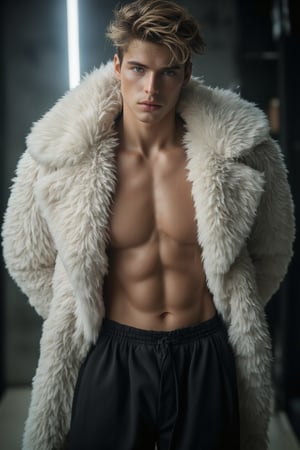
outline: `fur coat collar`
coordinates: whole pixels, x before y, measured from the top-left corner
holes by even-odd
[[[103,140],[113,134],[114,121],[122,109],[122,102],[119,83],[114,76],[112,63],[110,62],[86,76],[78,87],[68,93],[40,120],[35,124],[27,139],[27,143],[33,157],[41,163],[54,168],[75,165],[82,160],[92,147],[99,144],[99,140]],[[241,99],[239,95],[227,90],[209,88],[196,78],[192,78],[189,84],[184,89],[178,107],[178,112],[187,124],[188,140],[197,142],[200,137],[218,157],[226,159],[237,158],[267,138],[269,131],[268,122],[263,112],[252,104]]]

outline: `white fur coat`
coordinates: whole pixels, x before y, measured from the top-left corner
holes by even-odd
[[[27,139],[27,150],[21,157],[13,184],[2,232],[4,256],[10,273],[44,320],[39,364],[33,382],[32,398],[23,441],[23,450],[61,450],[69,426],[73,391],[79,367],[91,344],[97,337],[105,311],[102,299],[102,281],[109,267],[105,250],[109,238],[107,229],[116,181],[114,150],[117,143],[113,122],[123,106],[118,81],[114,80],[112,64],[108,63],[87,76],[77,88],[67,93],[33,128]],[[236,358],[240,402],[242,450],[266,450],[268,421],[270,414],[272,393],[270,372],[271,360],[271,344],[265,319],[264,306],[277,289],[285,274],[291,257],[294,232],[293,206],[285,168],[279,148],[270,138],[266,117],[259,109],[229,91],[205,87],[200,81],[193,78],[183,92],[177,110],[186,123],[185,145],[198,229],[198,239],[203,251],[203,261],[208,283],[217,309],[225,319]]]

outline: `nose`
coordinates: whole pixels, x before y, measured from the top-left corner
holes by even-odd
[[[144,90],[147,95],[153,95],[158,94],[159,90],[158,89],[157,83],[157,79],[154,73],[149,73],[145,80],[145,85]]]

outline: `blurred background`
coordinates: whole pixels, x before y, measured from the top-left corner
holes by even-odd
[[[206,55],[194,59],[194,75],[202,78],[206,84],[231,89],[262,108],[268,115],[273,137],[280,142],[289,172],[289,178],[295,203],[296,220],[299,224],[300,189],[300,0],[186,0],[177,2],[182,4],[199,20],[207,46]],[[11,182],[19,158],[25,147],[25,139],[33,122],[37,120],[69,89],[67,4],[65,0],[42,1],[38,0],[6,0],[2,2],[0,34],[1,46],[0,96],[1,184],[1,218],[5,210]],[[0,343],[0,449],[11,450],[19,448],[19,442],[28,405],[31,381],[38,361],[41,330],[41,321],[6,272],[1,257]],[[273,374],[276,397],[276,410],[284,415],[283,427],[293,436],[293,444],[285,444],[282,450],[292,450],[300,438],[300,319],[299,282],[300,254],[298,237],[295,244],[295,254],[287,276],[279,291],[270,302],[266,311],[272,337],[274,355]],[[113,49],[105,37],[105,31],[117,1],[113,0],[78,0],[80,67],[81,76],[113,57]],[[282,433],[276,424],[273,431]]]

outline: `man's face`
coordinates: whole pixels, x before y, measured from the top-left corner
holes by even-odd
[[[191,64],[187,64],[186,68],[183,64],[170,63],[171,55],[167,47],[149,42],[138,40],[133,40],[124,54],[122,64],[116,54],[114,58],[115,77],[121,82],[121,91],[123,99],[123,113],[127,118],[151,124],[156,123],[167,117],[174,118],[175,110],[182,88],[188,83],[191,73]]]

